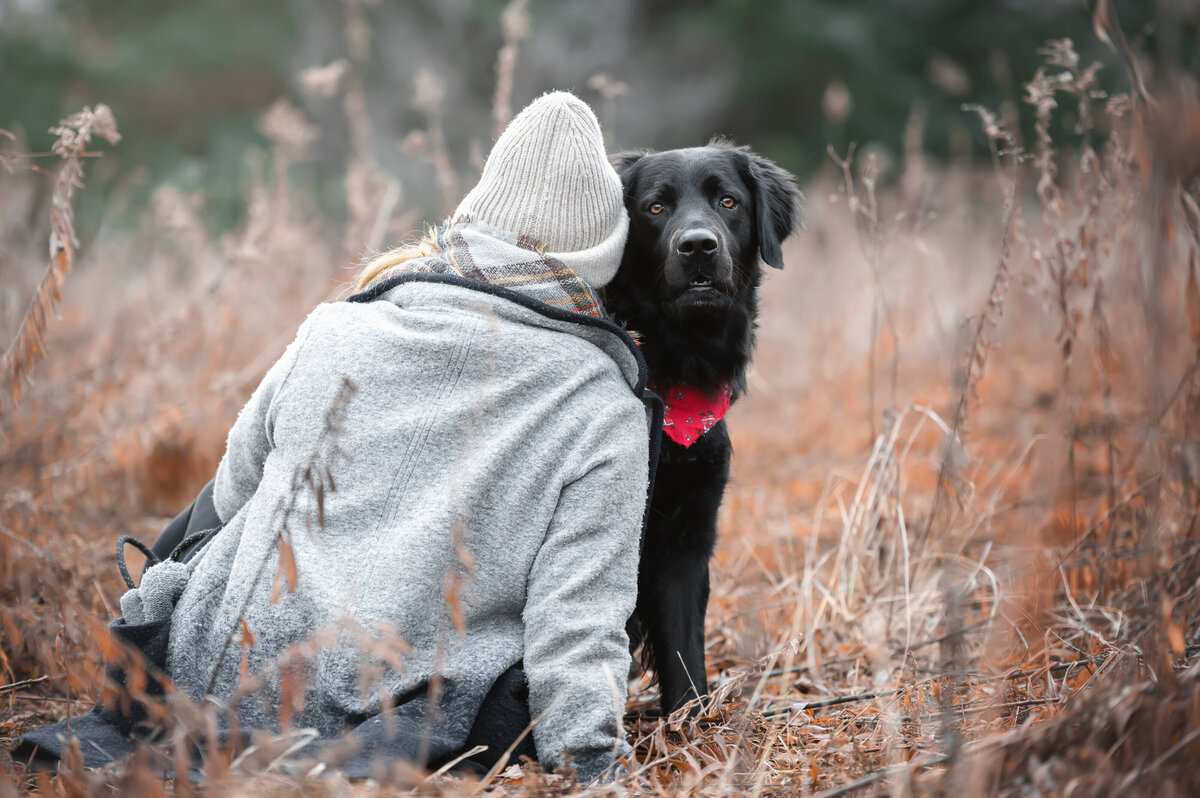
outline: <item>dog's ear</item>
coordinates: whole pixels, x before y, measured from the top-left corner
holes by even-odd
[[[644,150],[628,150],[609,155],[609,160],[626,188],[630,186],[632,175],[636,170],[636,166],[649,152]]]
[[[758,225],[759,253],[764,262],[777,269],[783,269],[782,243],[798,228],[802,226],[800,207],[802,196],[795,184],[794,176],[770,160],[748,151],[750,174],[754,182],[755,208]]]

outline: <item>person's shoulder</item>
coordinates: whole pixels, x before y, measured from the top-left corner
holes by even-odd
[[[630,419],[638,420],[644,428],[645,411],[643,402],[622,366],[612,356],[611,351],[599,346],[589,339],[561,335],[573,340],[556,342],[554,351],[549,353],[544,367],[546,371],[544,382],[555,386],[570,385],[563,402],[570,411],[603,426],[627,423]]]
[[[333,340],[353,338],[369,332],[372,328],[382,324],[387,327],[389,321],[383,311],[385,307],[383,303],[354,303],[342,301],[329,301],[316,305],[301,325],[302,330],[306,328],[322,339]]]
[[[313,307],[309,312],[305,319],[300,322],[299,329],[300,333],[302,334],[330,323],[334,320],[331,317],[336,315],[338,311],[338,306],[346,303],[338,302],[322,302]]]
[[[541,329],[522,335],[522,340],[545,366],[549,370],[557,371],[580,378],[585,378],[598,389],[633,395],[631,386],[620,364],[614,359],[612,351],[614,347],[604,347],[595,335],[580,335],[578,330],[558,329]]]

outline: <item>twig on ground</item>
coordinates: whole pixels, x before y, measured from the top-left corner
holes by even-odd
[[[0,685],[0,693],[4,693],[19,689],[47,681],[50,678],[47,674],[42,676],[3,685]]]

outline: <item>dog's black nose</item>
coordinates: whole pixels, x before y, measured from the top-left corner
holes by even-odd
[[[677,244],[677,252],[687,258],[711,255],[716,252],[719,246],[719,242],[715,234],[706,228],[694,228],[685,231],[680,237]]]

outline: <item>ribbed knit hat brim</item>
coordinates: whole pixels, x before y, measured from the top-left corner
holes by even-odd
[[[607,159],[600,125],[589,106],[568,92],[551,92],[535,100],[510,122],[487,158],[481,178],[456,209],[455,218],[466,215],[504,231],[532,238],[546,245],[547,254],[564,262],[594,287],[601,287],[611,280],[619,264],[629,226],[620,180]]]

